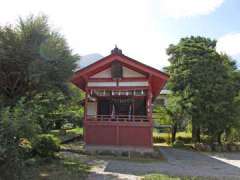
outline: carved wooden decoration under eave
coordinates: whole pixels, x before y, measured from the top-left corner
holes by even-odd
[[[113,79],[122,79],[123,75],[123,68],[121,63],[117,61],[113,61],[115,62],[112,62],[111,67],[111,74]]]

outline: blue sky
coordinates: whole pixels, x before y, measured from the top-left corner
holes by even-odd
[[[156,15],[159,23],[157,27],[159,31],[163,31],[167,33],[174,38],[178,38],[183,36],[194,35],[200,35],[207,36],[215,38],[218,38],[225,35],[225,34],[232,33],[240,32],[240,0],[225,0],[217,9],[207,15],[199,15],[191,17],[179,18],[175,18],[160,16]]]
[[[220,52],[225,52],[240,62],[240,0],[100,0],[78,0],[74,1],[64,0],[43,0],[39,1],[27,0],[10,0],[1,2],[0,11],[0,24],[3,25],[7,23],[14,23],[19,16],[26,16],[30,14],[45,14],[49,16],[49,20],[51,25],[65,36],[71,48],[77,53],[84,55],[94,53],[99,53],[107,56],[116,43],[122,49],[124,54],[160,69],[168,64],[166,52],[166,48],[172,43],[177,43],[181,37],[193,35],[199,35],[213,38],[218,40],[217,49]]]

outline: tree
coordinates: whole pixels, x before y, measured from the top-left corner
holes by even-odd
[[[42,132],[46,133],[50,130],[55,129],[60,129],[64,123],[72,123],[72,124],[80,126],[83,115],[83,108],[80,104],[81,100],[83,99],[83,95],[79,88],[75,87],[73,86],[75,85],[68,84],[68,90],[67,95],[61,91],[59,90],[50,90],[46,92],[39,93],[36,95],[29,101],[25,103],[31,110],[35,113],[37,121],[41,128]]]
[[[165,108],[165,109],[171,120],[172,128],[172,143],[174,143],[176,139],[176,134],[178,130],[178,127],[182,125],[184,120],[186,119],[186,115],[184,113],[181,106],[180,105],[181,98],[173,95],[170,95],[168,98],[168,102]]]
[[[167,101],[166,105],[155,105],[154,112],[155,113],[157,113],[157,117],[154,118],[156,123],[160,125],[160,124],[171,125],[171,139],[172,143],[174,143],[176,139],[176,134],[178,130],[179,127],[183,125],[184,120],[186,120],[186,116],[183,111],[179,103],[180,101],[180,97],[177,97],[171,94],[167,96]]]
[[[25,19],[20,18],[16,26],[8,25],[10,26],[0,27],[0,117],[0,171],[6,173],[6,179],[23,179],[21,176],[22,168],[24,165],[25,143],[29,141],[29,147],[34,140],[37,133],[42,133],[44,128],[40,128],[39,125],[44,126],[48,119],[52,120],[55,113],[70,97],[70,92],[67,83],[71,77],[76,66],[75,62],[79,59],[78,55],[72,53],[63,36],[49,27],[46,16],[39,16],[37,17],[31,16]],[[45,120],[42,124],[40,120]],[[32,153],[28,152],[28,156]]]
[[[170,45],[167,52],[170,57],[169,59],[170,65],[167,69],[170,74],[169,86],[174,95],[181,97],[180,103],[182,108],[192,119],[192,138],[194,142],[200,142],[200,127],[207,128],[209,135],[214,139],[220,136],[224,129],[230,125],[233,119],[233,101],[238,91],[233,75],[235,72],[236,67],[233,61],[225,55],[222,55],[216,52],[216,41],[208,38],[190,36],[192,37],[182,38],[177,45]]]
[[[0,165],[1,177],[4,179],[23,179],[22,175],[22,169],[24,166],[25,153],[29,153],[28,156],[30,156],[30,153],[27,150],[31,148],[31,142],[36,136],[39,131],[39,127],[36,120],[36,115],[31,108],[27,107],[25,103],[24,104],[25,99],[23,98],[16,103],[14,107],[10,108],[8,107],[1,109],[0,114]],[[30,142],[27,145],[26,142]]]
[[[40,92],[46,91],[50,89],[64,89],[64,85],[69,79],[71,77],[76,66],[75,62],[79,59],[78,55],[72,53],[65,40],[58,32],[52,31],[48,24],[46,16],[39,16],[37,17],[31,16],[25,19],[20,18],[16,26],[11,26],[0,27],[0,95],[5,103],[5,106],[8,105],[12,106],[23,96],[30,98]]]

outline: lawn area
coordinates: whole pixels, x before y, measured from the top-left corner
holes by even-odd
[[[164,145],[170,144],[171,140],[171,133],[165,132],[160,132],[156,129],[154,129],[153,134],[154,143],[157,144],[155,143],[160,144],[158,143],[162,144],[166,144]],[[177,132],[176,137],[177,140],[180,140],[187,144],[191,143],[191,136],[192,136],[190,132],[187,132],[183,131],[181,132]]]
[[[170,176],[162,174],[149,174],[151,175],[147,175],[142,178],[142,180],[217,180],[216,178],[210,177],[182,177]]]
[[[169,138],[170,137],[171,139],[171,133],[161,132],[161,133],[156,130],[153,131],[153,136],[159,136],[165,138]],[[181,132],[177,132],[176,136],[177,138],[180,137],[187,138],[191,138],[192,134],[191,136],[191,132],[187,132],[183,131]]]

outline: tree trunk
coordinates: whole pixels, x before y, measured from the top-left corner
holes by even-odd
[[[221,138],[222,132],[219,132],[217,135],[217,140],[218,144],[221,144]]]
[[[198,125],[197,130],[196,134],[197,132],[196,136],[197,142],[200,142],[201,141],[200,134],[200,127]]]
[[[174,123],[172,127],[172,143],[174,143],[176,139],[177,127],[177,123]]]
[[[192,123],[192,140],[194,143],[199,142],[200,142],[200,128],[193,120]]]

